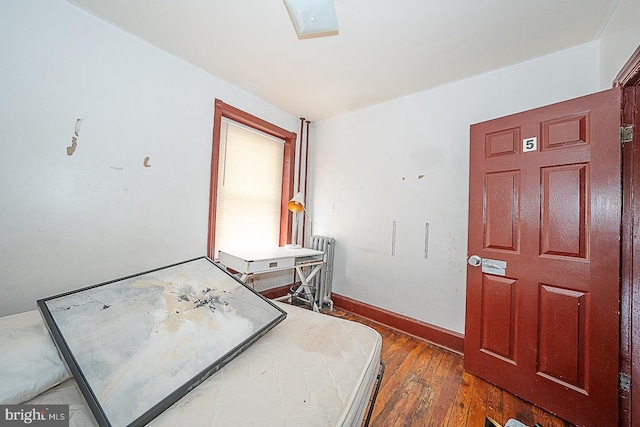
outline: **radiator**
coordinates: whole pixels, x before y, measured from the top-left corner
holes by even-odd
[[[332,279],[334,259],[335,239],[331,237],[319,236],[315,235],[311,237],[310,248],[323,251],[325,252],[325,263],[321,269],[310,281],[310,287],[314,290],[315,300],[320,310],[325,304],[328,305],[330,310],[333,310],[333,302],[331,298],[332,288]]]

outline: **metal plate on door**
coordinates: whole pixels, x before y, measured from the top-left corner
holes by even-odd
[[[485,273],[503,276],[505,276],[506,272],[507,262],[505,261],[489,259],[482,259],[482,272]]]

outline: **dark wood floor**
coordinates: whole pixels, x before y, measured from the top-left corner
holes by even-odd
[[[376,427],[411,426],[484,427],[485,417],[490,417],[502,425],[512,418],[532,427],[537,423],[544,427],[568,427],[572,425],[463,370],[463,360],[462,356],[337,308],[332,312],[325,313],[366,324],[377,330],[382,336],[382,358],[386,365],[386,369],[369,426]]]

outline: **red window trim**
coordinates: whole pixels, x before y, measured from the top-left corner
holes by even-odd
[[[220,145],[220,132],[222,116],[247,126],[284,140],[284,156],[282,174],[282,190],[279,245],[283,246],[288,242],[291,232],[291,215],[287,208],[287,203],[293,196],[295,147],[297,134],[281,128],[266,121],[227,104],[217,98],[215,102],[213,136],[211,170],[209,214],[207,255],[213,260],[214,252],[215,233],[218,171],[218,160]]]

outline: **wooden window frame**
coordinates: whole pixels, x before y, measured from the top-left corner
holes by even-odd
[[[220,148],[220,133],[222,118],[224,117],[277,138],[284,140],[284,153],[282,171],[282,186],[279,245],[284,246],[290,238],[292,225],[290,213],[287,208],[288,201],[293,197],[295,158],[295,149],[297,134],[281,128],[266,121],[227,104],[217,98],[215,101],[213,135],[210,186],[209,221],[208,226],[208,241],[207,254],[209,258],[214,259],[218,174],[218,160]]]

